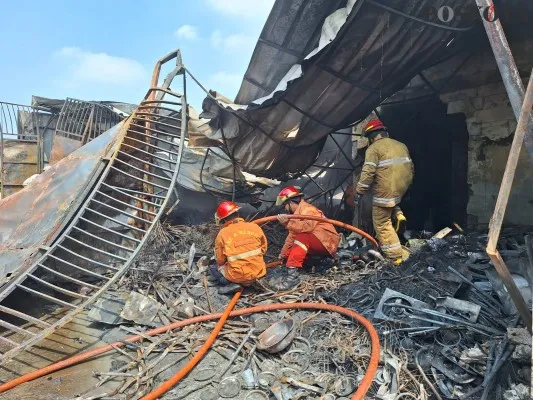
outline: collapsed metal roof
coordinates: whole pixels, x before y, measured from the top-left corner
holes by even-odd
[[[446,24],[427,21],[427,8],[445,5],[455,9],[472,7],[476,11],[475,3],[464,0],[455,0],[444,3],[425,0],[391,0],[386,5],[374,0],[354,0],[335,2],[321,0],[299,1],[277,0],[258,41],[236,101],[249,104],[242,106],[209,96],[203,102],[203,116],[211,118],[210,125],[214,131],[208,137],[222,142],[229,155],[247,172],[266,177],[283,179],[303,172],[315,161],[330,133],[350,125],[365,117],[386,98],[404,87],[419,71],[453,54],[458,37],[469,29],[457,18]]]

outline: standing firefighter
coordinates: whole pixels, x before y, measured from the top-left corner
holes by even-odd
[[[332,261],[335,256],[340,238],[333,225],[329,223],[319,221],[302,219],[288,219],[286,215],[280,214],[277,219],[289,232],[279,257],[287,267],[287,276],[282,276],[270,283],[276,290],[287,290],[297,285],[300,281],[299,272],[308,256],[319,256],[326,257]],[[283,205],[289,214],[314,216],[324,218],[324,214],[318,209],[305,201],[299,189],[293,186],[288,186],[281,191],[277,198],[276,205]]]
[[[266,267],[263,257],[267,250],[267,240],[262,230],[258,225],[244,221],[238,214],[240,208],[234,202],[224,201],[218,207],[215,215],[216,225],[223,224],[222,228],[216,237],[215,248],[216,265],[211,265],[210,270],[213,276],[225,287],[220,289],[219,293],[230,293],[238,289],[242,286],[249,286],[266,274]]]
[[[394,264],[399,265],[402,261],[402,249],[400,241],[392,223],[392,215],[397,221],[396,231],[400,229],[400,225],[405,223],[406,219],[398,205],[413,180],[414,167],[407,148],[404,144],[388,137],[387,129],[379,119],[373,119],[364,128],[363,135],[369,139],[370,144],[367,150],[361,176],[356,188],[357,196],[356,202],[359,202],[364,193],[373,185],[373,209],[372,214],[374,228],[383,253]]]

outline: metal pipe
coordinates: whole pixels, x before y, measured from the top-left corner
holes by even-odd
[[[486,10],[494,9],[494,5],[491,0],[475,0],[477,5],[500,72],[514,113],[517,121],[519,118],[521,107],[524,100],[524,86],[507,40],[501,23],[499,19],[488,22],[484,15]],[[526,148],[532,161],[533,159],[533,123],[530,122],[528,131],[525,140]]]

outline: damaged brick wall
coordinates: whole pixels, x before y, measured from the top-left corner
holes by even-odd
[[[470,50],[429,68],[423,72],[424,80],[420,76],[414,77],[406,87],[387,100],[399,103],[413,100],[417,98],[432,97],[437,90],[440,100],[447,105],[447,114],[452,115],[464,114],[469,136],[467,182],[469,186],[469,196],[467,208],[468,225],[475,227],[488,223],[492,214],[501,182],[516,125],[516,120],[513,112],[491,49],[483,33]],[[533,225],[533,183],[532,164],[525,151],[522,151],[505,217],[505,223]],[[533,28],[523,27],[527,33],[522,32],[516,25],[508,24],[506,30],[515,61],[526,86],[533,63],[533,41],[531,33]]]
[[[467,210],[470,225],[487,224],[492,214],[506,163],[513,135],[516,128],[516,122],[504,85],[500,82],[440,95],[441,100],[447,104],[448,114],[465,113],[469,139],[468,182],[470,193]],[[504,222],[515,224],[533,224],[533,174],[531,174],[531,163],[525,151],[522,150]]]

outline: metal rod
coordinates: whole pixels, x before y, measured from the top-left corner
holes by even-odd
[[[122,237],[125,239],[136,242],[136,243],[140,243],[141,241],[137,239],[127,235],[125,235],[117,231],[103,226],[83,217],[80,217],[80,220],[82,220],[93,225],[112,233]]]
[[[86,299],[90,298],[89,297],[63,288],[46,281],[37,277],[32,274],[28,274],[27,276],[36,281],[47,287],[48,287],[56,291],[75,298]]]
[[[15,332],[31,336],[35,336],[35,333],[28,331],[17,326],[9,323],[0,319],[0,326],[5,328],[13,332]]]
[[[146,184],[163,189],[163,190],[167,190],[170,188],[165,186],[164,186],[151,182],[128,173],[116,167],[112,166],[111,165],[111,169],[112,169],[135,180],[143,182]]]
[[[42,264],[38,264],[38,266],[46,270],[51,273],[71,282],[75,283],[81,286],[86,286],[93,289],[98,290],[100,287],[88,283],[77,279],[59,272]],[[2,311],[1,306],[0,307],[0,311]]]
[[[15,342],[0,335],[0,341],[2,341],[10,345],[10,346],[17,347],[21,344],[16,342]]]
[[[126,216],[149,224],[153,222],[151,221],[137,216],[133,214],[128,213],[126,210],[122,210],[118,208],[112,206],[108,204],[93,198],[91,201],[118,212],[118,213]]]
[[[159,175],[143,170],[139,168],[135,167],[129,163],[126,162],[117,158],[115,158],[115,161],[121,162],[120,163],[128,166],[128,167],[138,171],[142,172],[147,175],[160,179],[167,181],[172,181],[168,177]]]
[[[49,327],[51,325],[50,324],[26,314],[10,308],[0,305],[0,311],[14,316],[29,322],[45,327]]]
[[[136,150],[134,151],[138,151],[151,156],[152,158],[161,160],[165,162],[167,162],[171,164],[176,164],[176,162],[172,161],[173,160],[169,158],[165,158],[158,156],[157,156],[144,150],[138,148],[127,144],[126,143],[122,143],[122,145],[131,148]],[[128,154],[130,153],[125,153]]]
[[[495,268],[506,287],[513,300],[517,309],[530,333],[532,332],[532,317],[529,311],[527,304],[515,283],[504,261],[496,248],[509,198],[515,173],[517,168],[522,144],[529,125],[533,126],[530,122],[533,105],[533,70],[532,70],[517,126],[514,136],[495,207],[493,215],[491,219],[489,230],[488,241],[486,251],[494,265]]]
[[[127,153],[120,150],[117,152],[120,154],[136,160],[148,165],[149,165],[155,168],[160,169],[167,172],[173,173],[173,171],[171,169],[165,168],[159,165],[151,163],[147,161],[136,157],[128,153]]]
[[[93,260],[78,253],[77,253],[62,245],[58,244],[57,247],[82,259],[91,263],[93,263],[102,267],[116,271],[118,270],[118,268],[105,264],[95,260]]]
[[[533,105],[533,70],[532,70],[526,94],[516,129],[511,146],[505,170],[503,176],[493,216],[492,216],[490,225],[487,249],[493,252],[496,250],[497,242],[500,233],[503,220],[518,163],[523,140],[525,136]]]
[[[102,186],[104,186],[108,187],[112,190],[134,199],[143,203],[149,204],[156,207],[159,207],[159,204],[145,200],[121,190],[119,188],[115,187],[102,183]],[[144,193],[140,195],[144,195],[153,197],[154,195],[146,193]],[[103,193],[103,192],[99,190],[98,193]]]
[[[53,297],[37,291],[27,287],[21,284],[17,284],[16,286],[21,289],[37,296],[45,299],[51,302],[70,308],[76,308],[76,306],[67,302],[58,299]]]
[[[494,3],[490,0],[475,0],[477,5],[490,43],[508,95],[516,119],[519,120],[525,91],[524,86],[502,26],[500,20],[487,21],[484,15],[485,11],[490,9],[494,10]],[[525,140],[525,145],[531,159],[533,160],[533,123],[529,123],[529,128]]]
[[[65,237],[81,245],[91,249],[102,254],[104,254],[122,261],[126,261],[128,260],[115,254],[110,253],[90,245],[83,242],[68,235],[65,236]]]
[[[151,147],[163,152],[178,156],[179,154],[155,145],[133,138],[129,136],[126,136],[124,140],[130,140],[141,143],[142,145]],[[133,131],[129,131],[130,134],[130,132],[135,133],[137,133]]]
[[[141,212],[152,215],[157,215],[157,214],[145,209],[130,204],[117,199],[99,190],[98,189],[97,193],[110,199],[111,200],[121,204],[126,205],[128,208],[132,208]]]
[[[49,253],[48,257],[61,262],[71,267],[86,273],[92,276],[105,280],[107,279],[106,277],[102,275],[78,266],[74,264],[60,258]]]
[[[86,206],[85,210],[101,216],[118,224],[126,227],[126,228],[135,230],[140,232],[144,234],[146,230],[141,229],[127,223],[122,222],[109,216],[92,209]]]
[[[153,132],[160,135],[173,137],[175,138],[179,138],[180,136],[167,133],[167,132],[156,129],[155,128],[147,127],[138,124],[132,123],[131,122],[130,127],[127,131],[135,133],[140,133],[131,127],[140,128],[143,130],[147,130],[151,132]],[[159,124],[159,122],[157,122],[149,120],[143,120],[145,121],[149,124]],[[145,137],[146,136],[156,139],[154,136],[146,135],[145,133]],[[174,127],[174,129],[179,129],[178,127]]]

